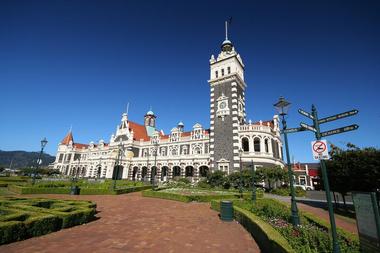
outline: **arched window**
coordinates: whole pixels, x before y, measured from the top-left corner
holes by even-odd
[[[243,137],[245,138],[242,138],[242,148],[244,152],[249,152],[249,141],[247,137]]]
[[[215,77],[218,78],[218,71],[215,71]]]
[[[254,151],[256,152],[260,152],[260,138],[256,137],[254,140]]]
[[[268,139],[265,139],[264,143],[265,145],[265,152],[268,153],[269,152]]]

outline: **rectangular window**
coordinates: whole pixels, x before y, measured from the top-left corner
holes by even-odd
[[[63,154],[60,154],[59,157],[59,161],[57,162],[62,162],[63,156]]]
[[[215,71],[215,77],[218,78],[218,71]]]
[[[229,66],[227,69],[228,74],[232,73],[231,72],[231,68]]]
[[[224,76],[224,69],[221,70],[221,75]]]

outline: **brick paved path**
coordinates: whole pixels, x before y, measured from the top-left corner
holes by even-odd
[[[134,193],[116,196],[88,196],[46,195],[39,195],[39,197],[76,199],[83,199],[95,201],[98,205],[99,219],[90,223],[63,230],[43,236],[33,238],[23,241],[0,246],[0,253],[29,253],[36,252],[41,253],[50,252],[55,253],[66,252],[93,253],[100,252],[105,253],[138,252],[192,253],[205,252],[209,253],[238,252],[261,252],[251,236],[241,225],[234,222],[227,223],[220,221],[215,211],[211,210],[208,204],[200,203],[184,203],[159,199],[141,197],[141,193]]]

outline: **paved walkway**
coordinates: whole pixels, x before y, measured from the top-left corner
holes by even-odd
[[[325,220],[329,223],[329,212],[321,208],[313,207],[312,206],[297,202],[297,207],[301,210],[303,210],[310,213],[315,214],[315,216],[321,218]],[[349,222],[343,219],[336,215],[335,216],[336,226],[345,229],[345,230],[355,234],[358,234],[356,223]],[[274,198],[284,202],[290,203],[290,197],[287,197],[270,194],[265,194],[265,197]]]
[[[65,252],[94,253],[147,252],[184,253],[188,252],[197,253],[252,252],[260,252],[259,248],[249,233],[239,224],[235,222],[221,222],[216,212],[210,209],[209,204],[199,203],[183,203],[174,201],[141,197],[141,193],[135,193],[116,196],[88,196],[48,195],[38,195],[38,197],[73,199],[82,199],[95,201],[98,205],[98,220],[83,225],[61,230],[57,232],[6,245],[0,246],[0,253],[30,253],[34,252],[43,253],[51,252],[58,253]]]

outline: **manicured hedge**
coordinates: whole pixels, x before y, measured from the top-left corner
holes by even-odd
[[[234,206],[234,218],[252,235],[262,251],[265,252],[288,253],[295,252],[285,238],[277,231],[270,225],[257,216],[250,212],[241,208]],[[220,211],[220,200],[212,200],[211,203],[211,208],[217,211]]]
[[[8,185],[8,190],[20,194],[70,194],[71,189],[67,187],[49,187],[45,188],[41,187],[29,187],[14,185]],[[98,188],[80,188],[80,195],[115,195],[133,192],[145,190],[151,188],[151,186],[138,186],[134,187],[119,188],[114,191],[110,189]]]
[[[213,200],[228,199],[235,199],[239,197],[239,193],[224,194],[212,195],[184,195],[177,193],[170,193],[162,191],[157,191],[147,190],[142,192],[143,197],[151,197],[160,198],[179,201],[184,202],[190,202],[194,201],[199,202],[209,202]],[[250,197],[250,193],[244,193],[244,197],[246,198]]]
[[[2,198],[0,202],[0,244],[3,244],[45,234],[69,227],[85,223],[93,220],[96,212],[96,204],[88,201],[73,201],[57,200],[35,199],[9,198]]]

